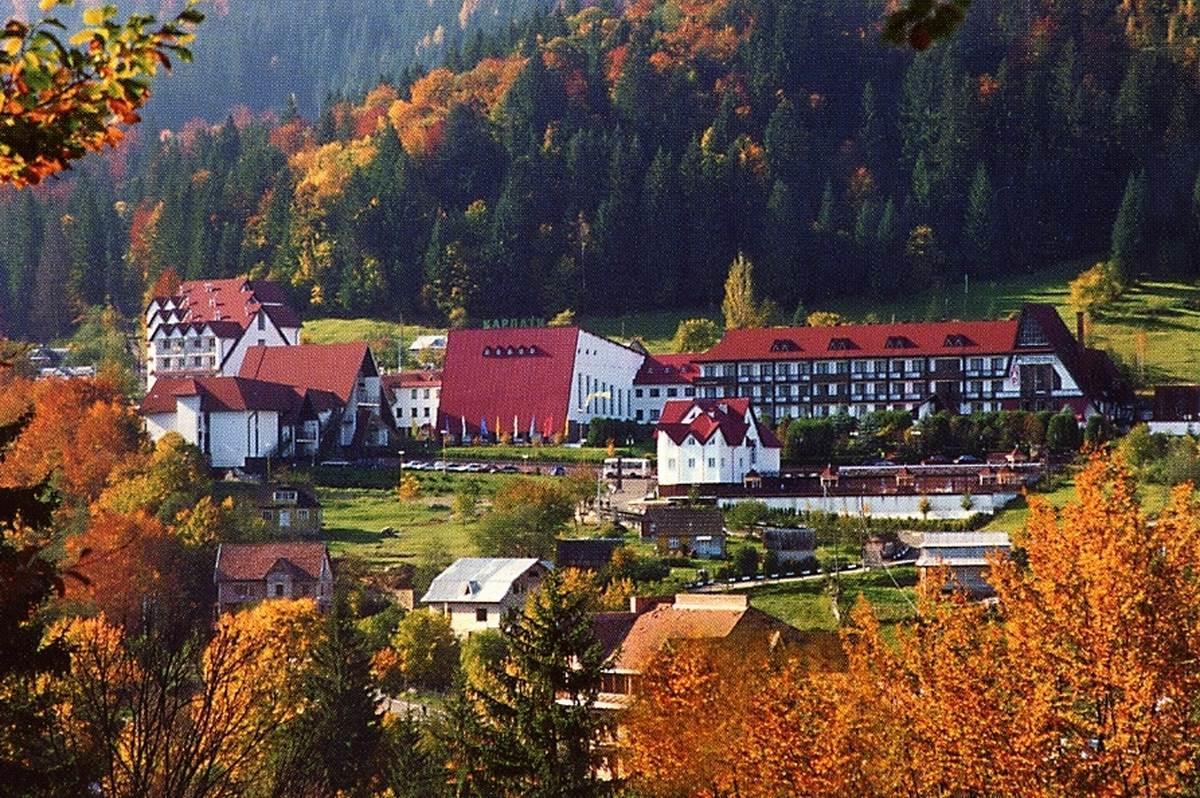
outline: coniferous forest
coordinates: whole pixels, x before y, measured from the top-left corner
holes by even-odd
[[[246,273],[284,281],[308,315],[374,315],[454,323],[503,316],[710,306],[718,303],[729,264],[740,250],[754,262],[757,287],[789,316],[794,308],[849,289],[868,297],[1031,270],[1067,259],[1101,259],[1116,249],[1133,272],[1193,277],[1200,271],[1200,128],[1190,123],[1200,110],[1200,13],[1192,3],[1102,0],[976,0],[959,35],[920,54],[880,42],[881,0],[638,0],[625,3],[566,1],[559,5],[492,3],[482,23],[459,24],[460,15],[485,3],[454,4],[443,32],[388,49],[339,29],[337,42],[319,43],[336,20],[286,13],[286,35],[343,67],[310,80],[299,61],[277,80],[254,58],[264,24],[242,29],[197,48],[196,74],[213,67],[224,81],[212,98],[196,99],[186,69],[164,81],[135,140],[34,191],[0,192],[0,330],[39,340],[64,334],[85,307],[109,303],[131,316],[168,268],[185,278]],[[373,39],[385,40],[387,11],[378,9]]]

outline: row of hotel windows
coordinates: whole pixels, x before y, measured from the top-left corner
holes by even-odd
[[[162,371],[211,368],[216,368],[216,358],[212,355],[206,356],[178,357],[177,358],[165,357],[157,358],[158,368]]]
[[[922,399],[937,390],[937,383],[921,382],[890,383],[882,382],[850,383],[840,382],[793,386],[789,384],[778,384],[773,387],[757,385],[747,386],[740,393],[751,399],[783,399],[832,396],[837,397],[851,396],[854,401],[870,400],[876,397],[896,399]],[[981,380],[972,380],[965,383],[964,393],[968,396],[988,397],[1005,392],[1004,382],[1000,380],[985,381]],[[707,398],[720,398],[724,394],[718,386],[702,388],[703,395]],[[959,387],[959,383],[953,382],[954,387]]]
[[[665,388],[665,394],[667,398],[675,398],[681,395],[685,397],[691,397],[695,396],[695,389],[691,387],[678,388],[674,387]],[[644,391],[648,394],[649,398],[660,398],[662,394],[662,389],[656,388],[643,389],[641,388],[634,388],[634,398],[644,398]]]
[[[908,359],[794,361],[774,363],[705,364],[701,366],[702,377],[775,377],[792,378],[810,374],[821,375],[842,374],[869,375],[873,374],[918,375],[925,371],[955,371],[964,368],[970,373],[989,374],[1005,374],[1007,369],[1007,357],[976,357],[964,359],[954,358]]]
[[[847,415],[860,418],[874,412],[895,411],[915,412],[920,406],[916,403],[891,403],[889,404],[858,404],[778,405],[764,405],[759,408],[763,415],[777,421],[786,418],[827,417],[837,415]],[[977,413],[996,412],[1003,409],[1002,401],[961,403],[961,412]]]
[[[411,391],[411,399],[415,400],[419,399],[418,392],[423,390],[423,399],[431,399],[431,390],[433,391],[432,398],[437,398],[440,394],[440,389],[436,388],[432,389],[428,388],[420,389],[414,387]]]
[[[187,351],[211,351],[215,349],[215,338],[208,336],[200,338],[169,338],[156,343],[157,351],[161,353],[177,353]]]

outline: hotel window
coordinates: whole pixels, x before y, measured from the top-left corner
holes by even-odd
[[[716,468],[716,459],[711,457],[707,459],[707,464],[709,468]]]
[[[640,421],[644,420],[644,410],[638,409],[635,413],[635,420]]]
[[[426,419],[430,417],[430,409],[429,407],[425,407],[424,409],[423,407],[423,415]]]
[[[983,358],[971,358],[969,362],[969,368],[974,371],[980,371],[983,369],[983,365],[984,361]]]
[[[423,395],[425,399],[429,399],[430,397],[430,389],[426,388],[424,391]]]
[[[644,392],[641,388],[634,389],[634,394],[635,398],[643,398]]]
[[[672,398],[678,396],[678,389],[674,388],[667,388],[667,397]]]
[[[418,415],[418,410],[415,406],[411,410],[411,417],[415,419]]]
[[[676,468],[676,462],[677,462],[675,458],[668,458],[667,464],[667,468],[672,469]]]
[[[871,362],[869,361],[853,361],[851,367],[852,372],[856,374],[860,374],[870,370]]]
[[[1003,390],[1003,382],[998,380],[991,382],[991,392],[994,394],[1000,394]]]
[[[684,397],[695,397],[695,389],[691,387],[686,387],[684,390]]]
[[[751,374],[751,368],[752,368],[750,364],[741,364],[739,368],[739,375],[743,377],[749,377]]]
[[[660,410],[656,409],[650,409],[650,420],[654,422],[658,421],[660,417]]]
[[[826,361],[819,361],[813,365],[813,373],[821,375],[826,375],[830,373],[830,363]]]
[[[696,464],[695,458],[688,458],[687,465],[688,469],[694,469]]]
[[[305,509],[298,509],[297,514],[298,520],[302,520],[305,521],[309,520],[309,510]]]
[[[656,388],[650,388],[649,391],[649,398],[660,398],[660,389]]]
[[[991,359],[991,370],[994,372],[1004,372],[1005,362],[1004,358],[995,357]]]

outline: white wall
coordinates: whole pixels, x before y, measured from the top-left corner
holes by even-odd
[[[251,318],[249,325],[240,338],[228,353],[220,369],[221,376],[238,376],[248,348],[258,345],[261,339],[263,346],[287,346],[293,343],[285,338],[266,315],[260,312]],[[264,319],[264,329],[259,331],[257,321],[260,316]]]
[[[855,516],[864,515],[881,518],[922,519],[919,507],[922,496],[766,497],[747,496],[734,499],[721,499],[718,503],[725,508],[746,501],[759,501],[774,509],[791,510],[797,512],[823,512]],[[957,494],[932,494],[926,496],[931,506],[926,518],[933,520],[953,520],[966,518],[974,514],[992,515],[1017,497],[1016,493],[973,494],[971,510],[963,510],[962,496]]]
[[[432,429],[437,423],[441,389],[440,385],[423,385],[418,387],[403,387],[394,389],[392,398],[392,412],[399,430],[406,434],[411,431],[414,423],[419,427],[429,424]]]
[[[1195,436],[1200,435],[1200,421],[1151,421],[1146,424],[1150,433],[1180,436],[1187,435]]]
[[[633,419],[633,381],[644,360],[643,355],[582,330],[578,334],[568,413],[568,420],[585,424],[597,417]],[[609,391],[612,398],[593,398],[589,404],[586,400],[590,393]]]
[[[693,398],[696,394],[694,387],[686,382],[677,384],[649,385],[633,385],[632,414],[631,418],[642,423],[651,424],[657,423],[664,403],[669,400]],[[640,398],[636,395],[639,391],[643,394]],[[638,417],[639,410],[642,415]]]
[[[275,454],[279,445],[278,433],[279,427],[278,414],[273,411],[236,411],[209,413],[209,441],[210,463],[213,467],[242,467],[248,457],[262,457]]]
[[[744,444],[736,447],[728,445],[720,429],[703,445],[690,435],[679,446],[666,434],[657,434],[657,461],[658,485],[698,484],[741,484],[748,472],[753,470],[760,474],[777,474],[780,469],[781,449],[763,447],[756,428],[752,426],[746,433],[746,441],[755,443],[753,448]]]

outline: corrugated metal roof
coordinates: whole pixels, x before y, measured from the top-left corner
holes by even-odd
[[[548,572],[553,567],[550,562],[533,558],[460,558],[436,577],[421,600],[424,604],[449,603],[498,603],[508,594],[516,580],[536,566],[540,566]]]

